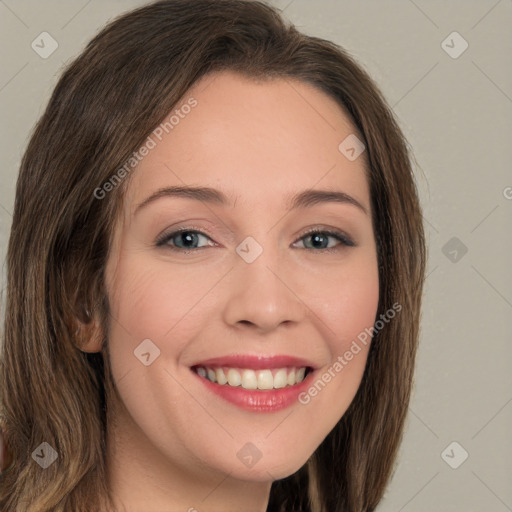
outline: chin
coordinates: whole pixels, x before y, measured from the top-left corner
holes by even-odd
[[[264,455],[251,467],[244,467],[243,463],[237,464],[235,469],[228,461],[227,467],[222,468],[222,472],[230,473],[231,477],[244,481],[255,482],[271,482],[283,479],[288,477],[300,470],[307,462],[311,454],[305,454],[299,459],[296,453],[292,460],[289,454],[283,453],[280,458],[274,453],[271,458],[269,456],[266,461]]]

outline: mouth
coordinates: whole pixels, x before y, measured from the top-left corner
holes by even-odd
[[[211,359],[194,364],[190,368],[207,390],[222,399],[243,409],[253,412],[273,412],[290,406],[299,401],[298,397],[309,385],[313,374],[316,369],[309,361],[289,356],[230,355],[226,357]]]
[[[303,382],[306,376],[314,370],[310,366],[294,367],[270,368],[256,370],[248,368],[205,366],[192,366],[192,370],[201,377],[221,386],[238,387],[248,390],[253,390],[266,391],[274,389],[281,389],[295,386]]]

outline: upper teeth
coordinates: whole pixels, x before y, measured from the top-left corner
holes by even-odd
[[[305,378],[306,367],[298,368],[265,369],[259,370],[231,368],[219,368],[197,367],[196,372],[201,376],[206,378],[212,382],[222,385],[227,385],[235,387],[241,386],[246,389],[254,390],[255,389],[264,390],[277,389],[282,388],[300,383]]]

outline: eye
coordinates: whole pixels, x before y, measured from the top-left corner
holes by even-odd
[[[356,245],[344,232],[321,229],[313,229],[302,236],[299,241],[307,240],[311,240],[312,247],[306,245],[306,249],[312,248],[321,251],[330,252],[342,249],[338,246],[352,247]],[[340,243],[333,245],[329,245],[329,238],[337,240]]]
[[[352,247],[356,245],[344,232],[321,229],[313,229],[304,234],[299,240],[304,244],[304,249],[314,249],[318,252],[330,252],[340,250],[341,246]],[[172,250],[181,252],[188,254],[208,246],[214,246],[214,243],[198,246],[200,242],[201,238],[212,241],[210,237],[204,233],[198,230],[189,228],[185,228],[169,233],[165,233],[157,240],[155,245],[158,247],[166,246]],[[339,244],[329,244],[329,239],[334,239]],[[311,244],[304,243],[310,239]]]
[[[197,247],[195,246],[199,241],[201,237],[211,240],[209,236],[200,231],[188,228],[184,228],[161,236],[156,242],[156,247],[168,246],[170,249],[180,251],[187,253],[192,252],[203,247]]]

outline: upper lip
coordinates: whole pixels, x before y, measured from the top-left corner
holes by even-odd
[[[228,367],[259,370],[262,369],[271,369],[289,367],[295,367],[299,368],[306,367],[314,369],[314,365],[309,360],[286,355],[274,355],[274,356],[242,354],[231,355],[223,356],[201,361],[191,366],[194,367]]]

